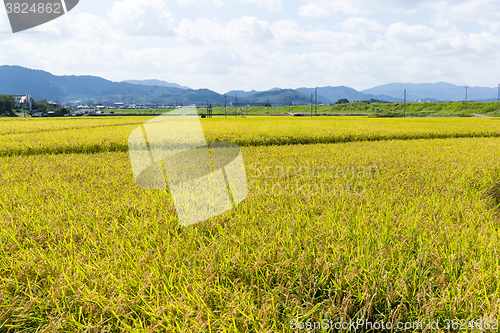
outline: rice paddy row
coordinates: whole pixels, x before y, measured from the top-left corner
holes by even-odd
[[[201,122],[208,142],[217,141],[233,142],[243,146],[262,146],[350,142],[357,141],[402,140],[447,138],[500,137],[500,119],[493,118],[485,119],[472,118],[420,119],[380,119],[351,117],[333,118],[321,117],[311,118],[273,117],[217,118],[205,119]],[[130,132],[151,117],[117,117],[115,118],[92,118],[70,119],[18,121],[8,121],[9,126],[0,137],[0,156],[52,154],[78,153],[117,152],[128,152],[128,136]],[[18,133],[11,132],[18,128]]]

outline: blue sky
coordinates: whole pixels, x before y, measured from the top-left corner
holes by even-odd
[[[0,9],[0,64],[16,65],[45,70],[58,75],[97,75],[114,81],[155,78],[195,88],[208,88],[221,93],[234,89],[265,90],[275,87],[288,88],[346,85],[360,90],[391,82],[434,82],[445,81],[460,85],[496,87],[500,80],[500,2],[492,0],[435,0],[431,1],[367,0],[344,1],[338,0],[166,0],[80,0],[78,6],[63,17],[23,33],[11,34],[5,7]]]

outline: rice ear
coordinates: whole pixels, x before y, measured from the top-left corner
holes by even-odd
[[[486,190],[485,195],[488,200],[489,200],[492,207],[494,209],[499,213],[500,213],[500,181],[496,181],[498,182],[495,182]]]

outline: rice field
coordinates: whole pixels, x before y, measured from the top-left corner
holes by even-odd
[[[404,119],[386,118],[382,119],[363,117],[315,117],[311,118],[293,117],[267,117],[229,118],[217,117],[210,119],[203,119],[202,124],[208,142],[218,141],[233,142],[241,146],[262,146],[352,142],[357,141],[371,141],[471,137],[500,137],[500,118],[412,118]],[[0,119],[0,156],[46,154],[87,153],[128,151],[127,139],[132,130],[153,117],[85,117],[77,118],[4,120]]]
[[[498,183],[500,179],[500,127],[497,119],[461,118],[408,119],[255,117],[202,119],[207,141],[231,141],[242,146],[249,185],[249,197],[234,210],[191,227],[180,228],[169,191],[143,190],[135,185],[127,151],[127,137],[134,128],[152,117],[79,118],[75,119],[0,120],[0,332],[279,332],[302,331],[323,331],[313,323],[365,320],[388,323],[439,322],[442,327],[453,320],[493,322],[500,317],[499,246]]]

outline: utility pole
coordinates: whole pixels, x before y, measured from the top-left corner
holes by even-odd
[[[226,110],[227,102],[226,104],[227,100],[227,94],[225,94],[224,97],[225,101],[224,102],[225,116],[227,119],[227,108]]]
[[[313,115],[313,93],[311,93],[311,118]]]
[[[404,89],[404,116],[405,118],[406,106],[406,89]]]
[[[466,96],[465,101],[467,102],[468,99],[468,95],[467,90],[468,92],[468,87],[467,86],[465,87],[466,91]]]
[[[316,86],[315,91],[315,114],[317,117],[317,89],[318,89]]]
[[[291,110],[291,103],[290,96],[288,100],[289,100],[289,113],[292,113],[290,112]]]
[[[269,112],[269,104],[270,106],[269,102],[269,98],[267,98],[267,111],[268,117],[270,115]]]
[[[246,101],[246,114],[248,114],[248,99],[244,100]]]
[[[237,115],[237,94],[235,94],[235,118]]]
[[[498,102],[500,102],[500,84],[498,84]]]

